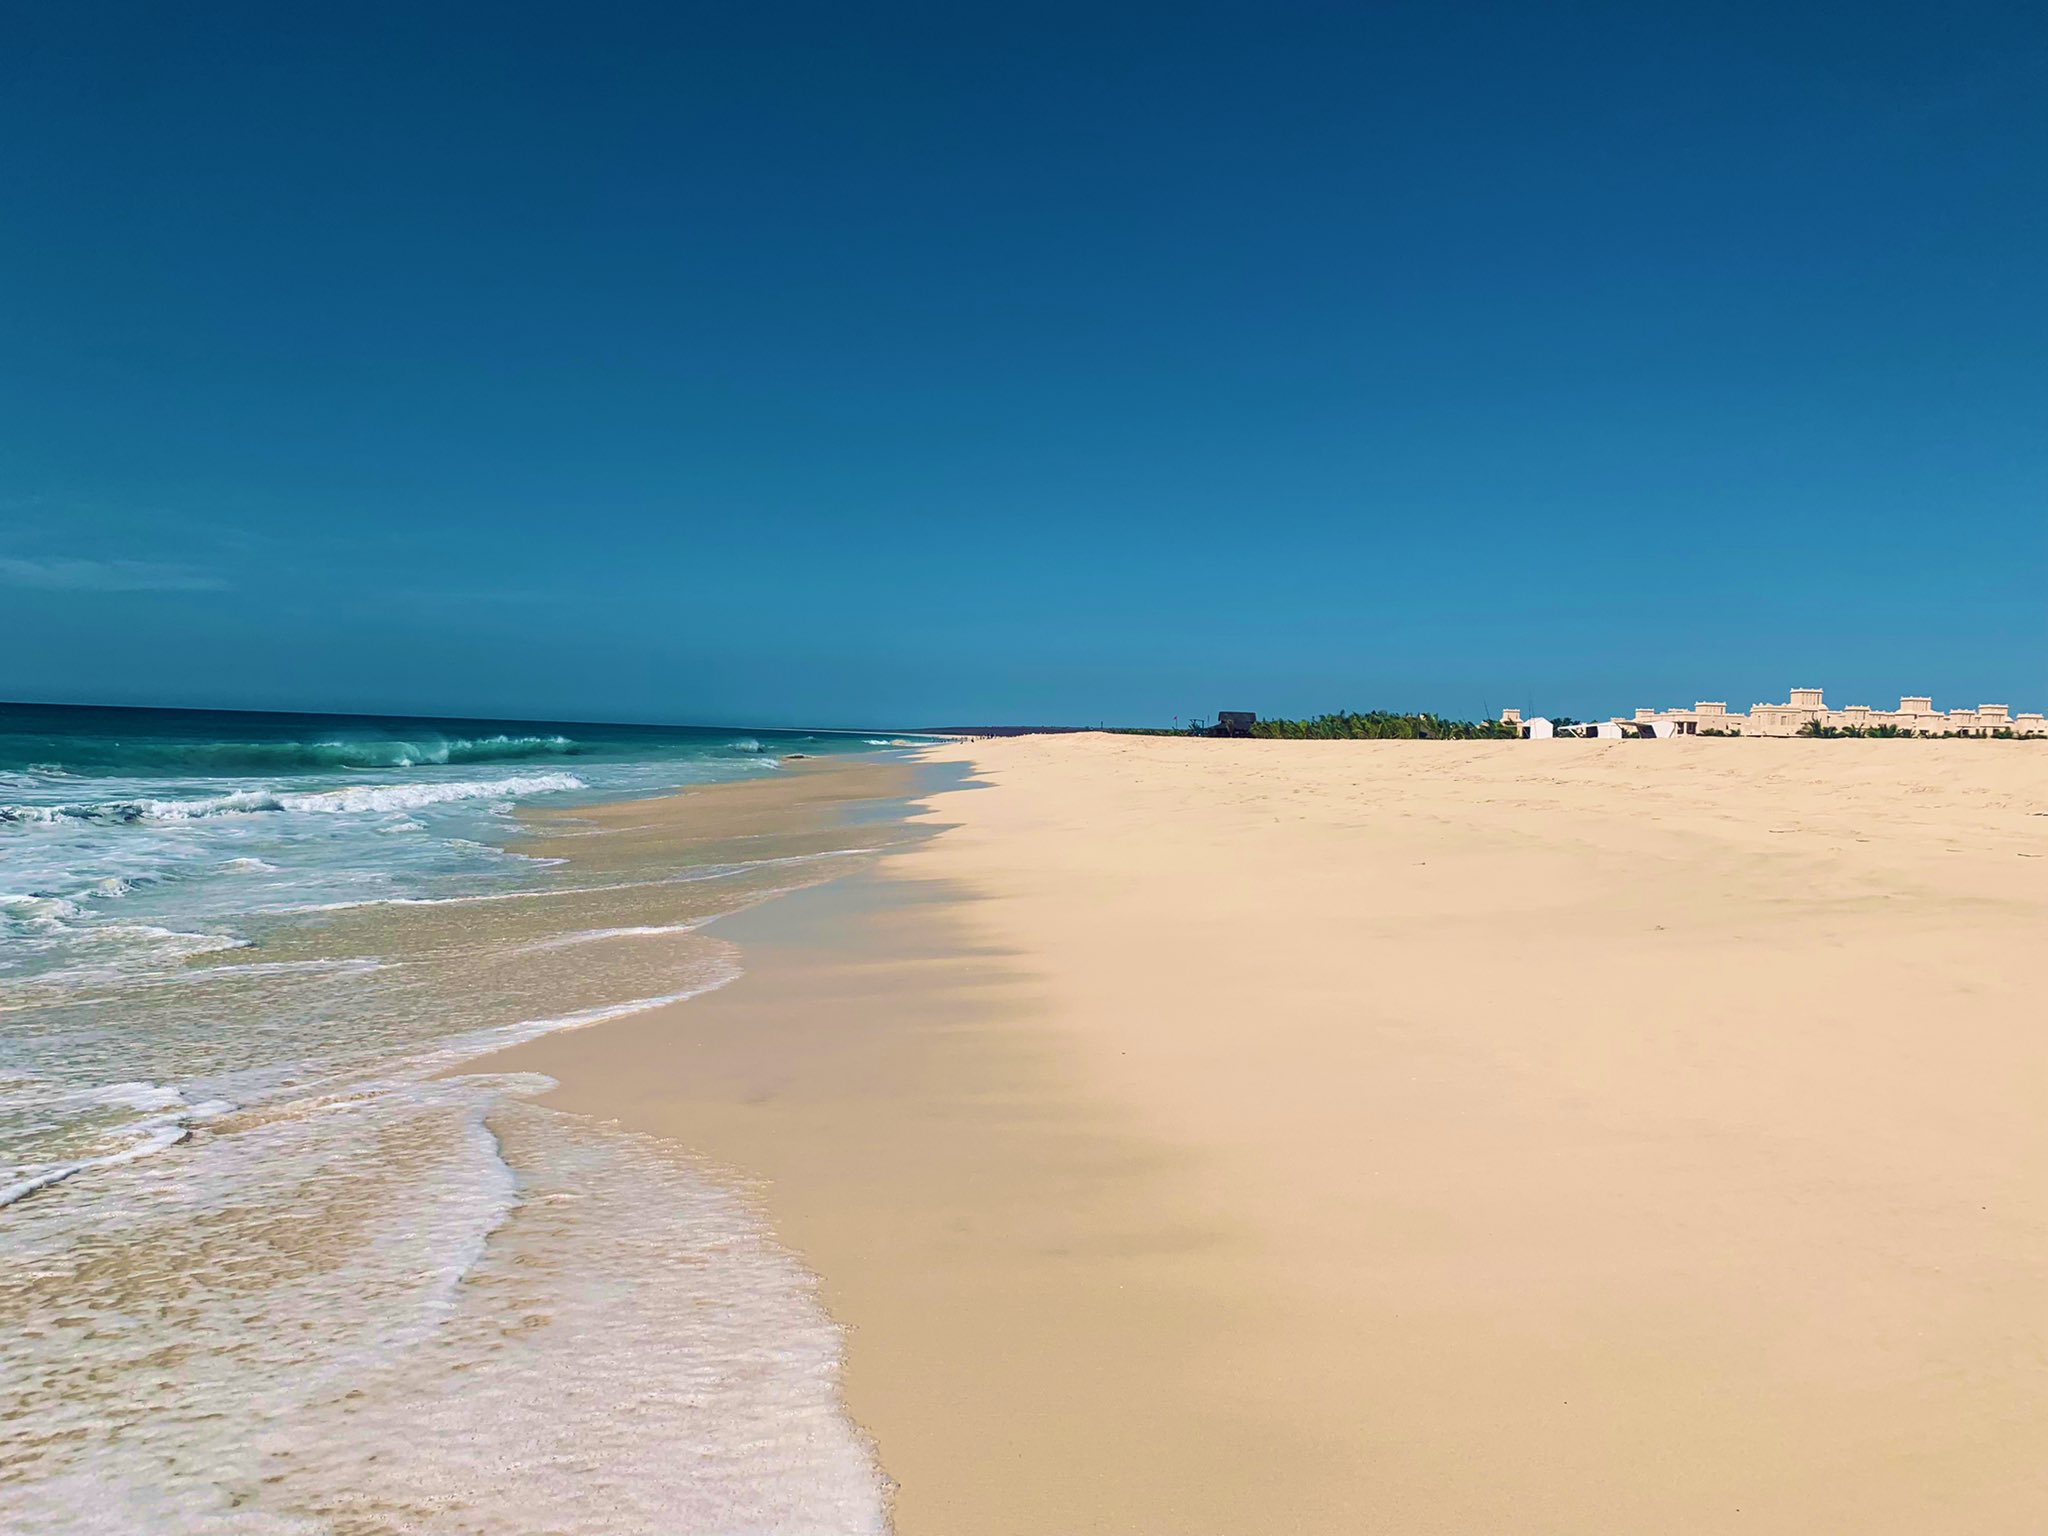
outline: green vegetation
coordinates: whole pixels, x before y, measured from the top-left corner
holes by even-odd
[[[1829,739],[1853,738],[1888,739],[2016,739],[2035,740],[2048,739],[2040,737],[2023,737],[2009,726],[1989,730],[1963,731],[1918,731],[1889,724],[1866,727],[1849,726],[1845,727],[1825,726],[1818,722],[1810,721],[1800,727],[1798,734],[1803,737]]]
[[[1249,732],[1252,738],[1304,740],[1347,739],[1472,740],[1519,739],[1519,727],[1501,722],[1456,720],[1427,713],[1403,714],[1385,711],[1331,713],[1300,720],[1258,719]],[[1171,736],[1221,737],[1229,734],[1217,726],[1197,720],[1182,728],[1142,727],[1110,727],[1113,734]]]
[[[1518,739],[1518,727],[1498,721],[1454,720],[1428,713],[1404,714],[1382,711],[1323,714],[1306,720],[1258,720],[1251,730],[1254,737],[1276,739],[1408,739],[1463,740]]]
[[[1809,721],[1801,726],[1798,734],[1805,737],[1827,739],[1856,738],[1910,738],[1918,736],[1933,736],[1931,732],[1920,732],[1888,724],[1871,727],[1843,727],[1827,726],[1815,721]]]

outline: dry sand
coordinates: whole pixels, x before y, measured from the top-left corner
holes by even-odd
[[[1088,736],[985,742],[956,749],[988,784],[929,802],[944,830],[857,873],[716,925],[744,948],[749,975],[717,996],[513,1053],[564,1084],[553,1101],[660,1131],[756,1179],[778,1231],[816,1267],[850,1336],[847,1397],[896,1480],[902,1536],[1230,1533],[2032,1532],[2048,1529],[2048,747],[2002,742],[1239,743]]]

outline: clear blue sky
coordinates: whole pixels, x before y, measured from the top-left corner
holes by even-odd
[[[2042,5],[874,4],[281,5],[7,5],[0,79],[0,698],[764,722],[1158,721],[1221,707],[1607,710],[1827,685],[1832,701],[2048,704],[2048,21]]]

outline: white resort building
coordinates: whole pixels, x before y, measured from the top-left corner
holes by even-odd
[[[1701,701],[1688,709],[1637,708],[1633,718],[1556,728],[1556,734],[1597,736],[1733,735],[1777,737],[1826,732],[1973,737],[2009,736],[2028,737],[2048,736],[2048,717],[2040,713],[2012,714],[2008,704],[1987,704],[1944,712],[1934,710],[1930,696],[1904,696],[1896,710],[1879,710],[1863,704],[1830,709],[1820,688],[1794,688],[1786,704],[1757,704],[1746,714],[1730,711],[1725,703]],[[1503,722],[1523,726],[1523,736],[1553,734],[1548,721],[1524,723],[1520,710],[1504,710]],[[1529,724],[1541,724],[1541,731],[1530,731]]]

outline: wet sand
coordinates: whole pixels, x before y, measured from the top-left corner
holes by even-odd
[[[846,1396],[895,1480],[905,1536],[1024,1532],[2029,1532],[2048,1527],[2048,1119],[2048,1015],[2036,953],[2048,914],[2048,751],[2027,744],[1961,742],[1231,743],[1080,736],[976,743],[934,755],[970,759],[987,786],[933,797],[928,835],[848,876],[714,924],[742,949],[748,974],[713,997],[509,1052],[499,1064],[556,1076],[555,1103],[659,1131],[748,1178],[850,1332]]]

